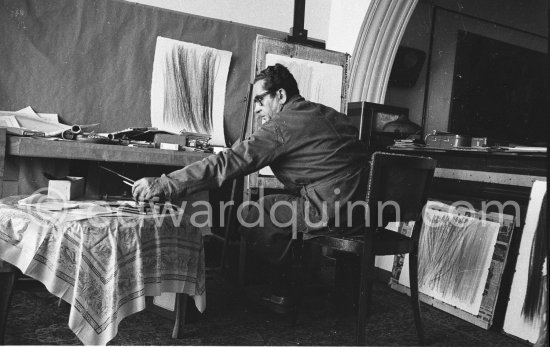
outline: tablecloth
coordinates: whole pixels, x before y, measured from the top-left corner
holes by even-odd
[[[147,215],[98,217],[75,221],[64,221],[55,214],[42,212],[32,208],[18,206],[17,201],[22,197],[8,197],[0,200],[0,258],[16,266],[25,274],[42,282],[50,292],[71,304],[69,326],[83,343],[89,345],[103,345],[116,336],[119,322],[124,318],[145,308],[145,296],[159,295],[163,292],[185,293],[192,296],[199,311],[205,311],[205,286],[204,253],[201,231],[191,225],[188,218],[174,218],[167,216],[162,220]]]

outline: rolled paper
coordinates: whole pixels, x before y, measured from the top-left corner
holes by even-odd
[[[62,138],[68,140],[75,140],[77,135],[77,134],[72,131],[72,129],[70,129],[62,132]]]
[[[76,125],[76,124],[72,126],[70,130],[73,134],[80,134],[82,132],[82,128],[78,125]]]

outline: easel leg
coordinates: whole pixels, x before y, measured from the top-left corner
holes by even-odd
[[[17,272],[2,272],[0,275],[0,345],[4,345],[5,327],[6,327],[7,317],[10,305],[13,289],[17,280],[18,275]]]
[[[242,234],[240,237],[239,262],[239,272],[238,274],[239,278],[239,282],[241,286],[245,286],[246,284],[246,250],[247,245],[246,243],[246,239]]]

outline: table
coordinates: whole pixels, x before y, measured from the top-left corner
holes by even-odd
[[[36,138],[9,136],[6,142],[6,154],[12,156],[20,157],[49,158],[113,162],[184,167],[194,162],[199,161],[211,155],[211,153],[166,150],[157,148],[131,147],[120,145],[114,145],[87,143],[83,143],[75,141],[57,141],[46,138]]]
[[[36,209],[18,206],[17,202],[22,196],[0,198],[0,258],[14,265],[23,273],[43,283],[50,292],[71,304],[69,326],[85,345],[104,345],[116,336],[119,322],[126,317],[145,308],[145,296],[154,296],[166,292],[184,293],[193,297],[198,310],[203,313],[205,307],[205,275],[204,252],[201,231],[191,225],[188,218],[184,216],[178,226],[169,216],[160,223],[149,215],[115,216],[97,216],[81,220],[66,221],[51,213],[43,213]]]
[[[25,194],[30,194],[43,187],[48,186],[48,180],[43,176],[44,171],[55,177],[74,176],[86,176],[86,196],[93,197],[107,195],[120,195],[125,187],[120,182],[121,188],[113,184],[114,178],[118,178],[99,168],[97,164],[107,166],[135,179],[139,178],[140,167],[148,166],[145,171],[150,176],[158,176],[162,173],[167,173],[208,157],[210,153],[183,151],[176,151],[152,148],[90,143],[86,142],[57,140],[50,138],[35,138],[12,136],[4,137],[5,145],[4,151],[0,128],[0,152],[5,154],[5,167],[3,181],[0,177],[0,182],[3,186],[3,193],[0,197]],[[0,153],[0,175],[2,176],[1,167],[4,162]],[[146,171],[154,167],[158,172]]]

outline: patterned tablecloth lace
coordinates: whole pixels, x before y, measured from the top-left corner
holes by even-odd
[[[119,322],[124,318],[145,308],[145,296],[159,295],[163,292],[185,293],[193,296],[197,307],[202,312],[205,308],[205,271],[203,242],[200,230],[192,226],[188,218],[168,215],[163,217],[149,215],[95,216],[87,219],[67,221],[60,213],[47,213],[30,207],[20,206],[16,203],[23,197],[19,196],[0,199],[0,258],[17,267],[25,274],[42,282],[50,292],[71,304],[69,326],[85,345],[104,345],[116,336]]]

